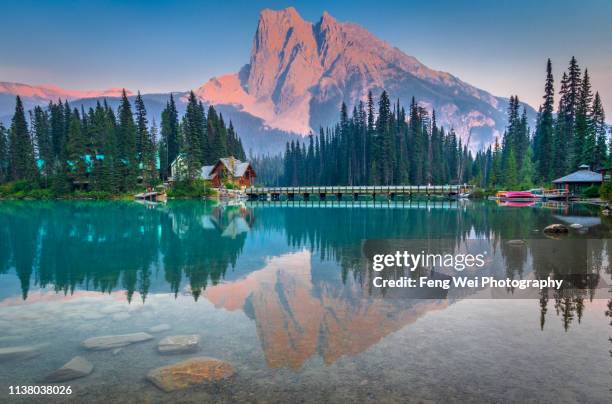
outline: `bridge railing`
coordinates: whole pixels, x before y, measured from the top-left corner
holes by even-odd
[[[471,189],[474,186],[464,185],[394,185],[392,186],[303,186],[281,187],[249,187],[244,191],[248,194],[318,194],[356,194],[391,193],[419,193],[428,194],[458,192]]]

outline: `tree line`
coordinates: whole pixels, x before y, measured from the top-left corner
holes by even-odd
[[[242,144],[231,123],[227,127],[222,115],[217,113],[213,106],[209,106],[207,112],[194,93],[190,93],[186,112],[181,120],[172,94],[161,116],[161,132],[154,121],[150,123],[142,96],[138,93],[135,99],[133,108],[124,89],[118,108],[115,112],[105,100],[86,110],[81,106],[80,110],[70,105],[68,101],[51,102],[45,107],[37,106],[27,114],[20,97],[16,97],[15,112],[8,130],[0,122],[0,183],[12,181],[26,181],[45,188],[51,188],[57,193],[66,193],[75,188],[116,193],[133,191],[140,186],[152,186],[168,178],[170,165],[179,154],[183,153],[192,173],[205,164],[211,164],[219,158],[231,155],[244,159],[245,155]]]
[[[434,110],[431,115],[413,99],[407,113],[398,101],[392,106],[387,92],[383,91],[378,102],[376,114],[372,93],[368,94],[367,103],[358,102],[349,117],[346,104],[342,103],[339,123],[333,128],[321,129],[318,136],[309,136],[307,142],[294,141],[287,143],[284,158],[284,174],[281,180],[283,185],[378,185],[462,183],[470,179],[469,169],[472,164],[471,154],[452,129],[447,132],[437,124]]]
[[[603,106],[598,91],[593,94],[588,68],[582,73],[576,59],[572,57],[567,71],[563,73],[558,94],[559,99],[555,113],[555,92],[551,60],[547,61],[543,100],[538,112],[535,128],[532,134],[527,125],[525,111],[519,116],[518,96],[511,97],[508,113],[508,125],[500,143],[496,142],[492,147],[477,153],[472,174],[477,184],[494,188],[503,187],[529,187],[535,184],[548,184],[554,179],[568,174],[578,169],[580,165],[586,164],[593,170],[607,166],[610,158],[608,133]]]
[[[277,181],[283,185],[373,185],[471,183],[484,188],[516,187],[529,188],[536,184],[548,185],[553,179],[568,174],[584,163],[594,169],[607,165],[609,160],[608,131],[601,99],[597,92],[593,95],[587,69],[582,74],[575,58],[571,58],[568,72],[563,74],[556,114],[554,110],[554,84],[550,59],[547,64],[544,101],[539,110],[534,132],[530,129],[526,109],[521,107],[518,96],[510,96],[507,114],[508,123],[502,136],[487,148],[473,155],[452,128],[448,131],[437,125],[435,109],[430,114],[413,99],[407,113],[398,101],[392,107],[386,90],[381,93],[376,112],[371,92],[365,104],[361,101],[354,107],[350,118],[345,103],[341,106],[339,123],[332,128],[321,129],[318,136],[310,135],[306,142],[298,141],[288,142],[284,153],[283,172]]]

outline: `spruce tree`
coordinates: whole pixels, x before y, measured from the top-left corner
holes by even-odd
[[[8,145],[7,132],[5,128],[0,121],[0,183],[6,182],[8,180],[9,158]]]
[[[161,115],[161,134],[160,157],[160,163],[163,179],[168,177],[170,164],[175,160],[179,153],[180,142],[179,141],[179,126],[178,113],[172,93],[170,95],[170,99]]]
[[[68,176],[73,182],[75,184],[82,188],[87,179],[87,167],[85,158],[86,150],[86,143],[78,110],[75,108],[71,114],[66,146],[66,156],[68,160],[68,165],[69,169]]]
[[[37,172],[33,144],[29,131],[25,116],[24,108],[20,97],[17,95],[16,100],[15,112],[12,119],[11,127],[9,131],[9,148],[10,176],[12,180],[34,180],[37,176]]]
[[[553,114],[554,104],[554,83],[551,60],[548,58],[546,70],[546,78],[544,92],[544,101],[541,107],[538,121],[534,138],[534,159],[536,163],[540,179],[546,182],[551,181],[553,174],[554,148],[554,118]]]
[[[156,155],[157,147],[156,142],[158,130],[154,119],[149,131],[148,129],[142,140],[142,167],[141,171],[144,184],[149,187],[155,185],[158,181],[159,177],[156,166],[157,160]]]
[[[119,161],[115,162],[119,164],[122,181],[122,191],[130,191],[134,189],[136,185],[138,173],[138,160],[136,152],[136,143],[137,129],[134,121],[130,103],[124,89],[122,93],[121,102],[118,109],[118,122],[116,131],[117,135],[117,145]]]
[[[45,179],[45,180],[51,176],[53,172],[54,161],[53,146],[51,138],[51,133],[48,113],[41,106],[36,106],[31,113],[32,130],[34,139],[37,146],[38,156],[42,164],[42,173]]]
[[[608,137],[607,126],[605,120],[605,115],[602,103],[598,92],[596,92],[592,109],[592,122],[593,128],[592,130],[596,138],[596,142],[593,154],[593,169],[602,168],[608,164]]]
[[[204,127],[204,119],[203,112],[193,91],[191,91],[188,100],[186,112],[183,118],[182,129],[184,145],[182,149],[185,155],[187,168],[187,175],[189,179],[193,179],[197,177],[203,164],[203,148],[202,144]]]
[[[142,169],[144,158],[145,149],[148,147],[147,144],[150,140],[146,108],[140,92],[138,91],[135,101],[136,129],[136,139],[135,144],[136,154],[138,161],[139,168]]]
[[[593,162],[593,155],[596,141],[591,120],[592,95],[589,75],[587,69],[585,69],[583,78],[581,81],[581,85],[575,112],[575,118],[574,141],[573,146],[574,154],[573,167],[577,167],[582,164],[587,164],[592,166]]]

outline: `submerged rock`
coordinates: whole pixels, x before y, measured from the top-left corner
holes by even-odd
[[[37,356],[41,354],[41,348],[47,345],[33,345],[31,346],[17,346],[5,348],[0,348],[0,363],[3,362],[13,360],[20,360],[29,359]]]
[[[525,241],[523,240],[510,240],[505,243],[511,246],[521,246],[525,245]]]
[[[44,378],[43,382],[53,382],[51,383],[63,382],[80,378],[87,376],[92,373],[94,366],[88,361],[80,356],[76,356],[62,367],[56,370]]]
[[[154,369],[149,372],[147,376],[148,380],[162,390],[168,392],[184,389],[209,382],[219,381],[231,377],[235,372],[234,367],[229,363],[218,359],[206,357],[197,357],[180,362],[175,364]]]
[[[119,348],[135,343],[147,341],[153,339],[151,335],[143,332],[130,334],[105,336],[89,338],[81,343],[83,347],[90,350],[105,350]]]
[[[160,324],[150,328],[148,331],[151,333],[159,333],[170,330],[171,328],[171,326],[167,324]]]
[[[177,335],[175,336],[169,336],[164,338],[159,342],[158,347],[158,352],[162,354],[179,354],[195,352],[199,349],[199,345],[200,337],[197,335]]]
[[[566,233],[569,231],[567,227],[565,225],[561,224],[552,224],[544,228],[544,232],[549,233]]]

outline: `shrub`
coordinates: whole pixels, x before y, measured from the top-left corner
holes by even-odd
[[[50,199],[54,197],[55,196],[51,189],[34,189],[26,193],[26,197],[28,198],[37,199]]]
[[[485,192],[482,188],[476,188],[470,193],[469,198],[472,199],[483,199],[486,197]]]
[[[196,179],[191,181],[178,181],[169,189],[167,193],[168,197],[175,198],[199,198],[209,196],[213,193],[204,180],[200,179]]]
[[[599,186],[595,185],[592,185],[584,190],[582,193],[583,196],[587,198],[596,198],[600,196]]]
[[[606,181],[600,186],[599,191],[600,195],[604,200],[611,201],[612,199],[612,181]]]

